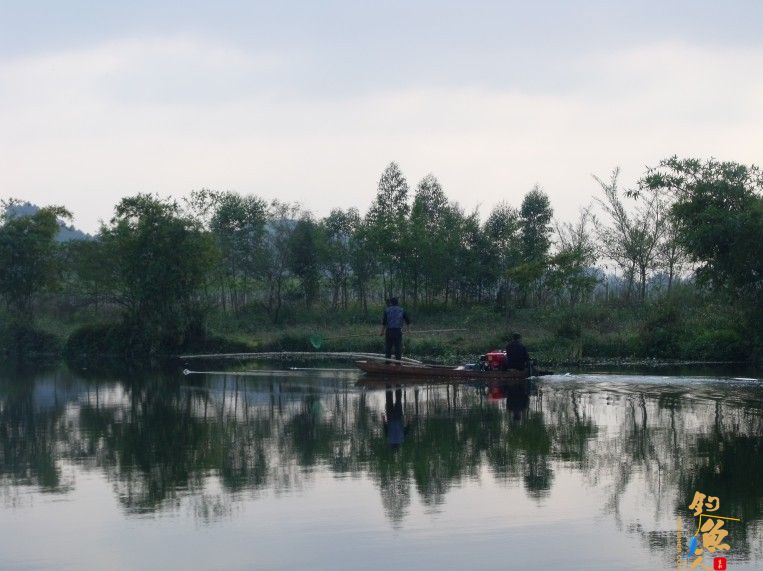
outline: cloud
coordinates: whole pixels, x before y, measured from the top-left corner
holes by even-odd
[[[516,204],[536,181],[546,188],[560,217],[569,219],[597,191],[589,173],[605,174],[618,164],[632,183],[645,166],[671,154],[718,157],[746,162],[758,161],[763,149],[763,113],[757,103],[763,93],[763,80],[751,72],[763,63],[763,48],[709,49],[685,43],[660,42],[607,53],[587,53],[572,60],[558,84],[548,80],[506,87],[454,80],[445,84],[385,82],[382,69],[377,83],[334,95],[304,80],[317,81],[309,53],[255,53],[228,44],[188,37],[115,40],[86,49],[0,60],[0,187],[3,193],[43,203],[63,203],[70,207],[85,230],[94,231],[98,218],[108,218],[119,198],[142,190],[179,195],[201,186],[232,189],[298,201],[324,215],[333,206],[368,206],[380,172],[389,160],[399,160],[412,185],[431,170],[441,179],[449,195],[468,209],[480,205],[485,209],[504,199]],[[544,75],[543,61],[536,72]]]

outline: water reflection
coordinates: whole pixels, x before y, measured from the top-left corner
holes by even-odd
[[[404,426],[402,398],[402,388],[397,388],[394,392],[394,403],[393,400],[393,391],[389,389],[385,391],[385,405],[384,430],[389,446],[394,449],[398,447],[403,443],[408,427]],[[416,390],[416,399],[418,399],[418,390]]]
[[[15,378],[7,373],[0,381],[0,483],[5,497],[19,487],[34,486],[45,492],[68,494],[76,485],[64,466],[100,473],[108,479],[118,500],[129,514],[178,509],[182,498],[193,498],[195,516],[206,521],[229,515],[240,497],[252,498],[266,490],[279,494],[308,489],[317,471],[370,479],[378,489],[386,516],[395,528],[402,526],[415,497],[433,513],[441,509],[451,489],[490,476],[507,488],[519,488],[542,507],[561,473],[574,471],[592,488],[605,490],[606,503],[591,510],[603,510],[623,531],[638,535],[649,548],[672,550],[676,539],[668,530],[698,488],[723,499],[723,511],[743,519],[734,532],[734,554],[748,556],[759,546],[763,504],[761,393],[758,384],[725,385],[669,381],[642,383],[623,377],[549,381],[509,385],[450,385],[411,387],[383,386],[379,391],[355,386],[354,380],[330,378],[247,378],[219,375],[192,380],[171,376],[87,380],[60,369]],[[635,493],[653,515],[652,521],[636,520],[622,507],[627,496]],[[220,480],[221,493],[209,492],[211,478]]]

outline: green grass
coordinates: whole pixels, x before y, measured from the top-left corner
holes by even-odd
[[[749,357],[752,349],[730,315],[725,314],[723,308],[677,303],[656,303],[641,307],[627,307],[591,305],[574,308],[526,309],[513,311],[508,317],[487,307],[469,307],[448,309],[430,308],[411,309],[412,332],[404,336],[404,350],[407,355],[443,363],[456,363],[474,360],[487,351],[503,347],[511,332],[520,332],[531,353],[539,362],[548,364],[593,362],[604,360],[743,360]],[[306,315],[303,323],[292,322],[277,327],[264,320],[253,319],[236,331],[230,322],[217,333],[260,351],[316,351],[309,339],[317,335],[323,339],[319,351],[383,352],[384,342],[379,333],[381,308],[375,308],[368,317],[351,312],[332,315],[317,313]],[[466,329],[462,331],[437,334],[416,334],[416,330],[445,329]]]
[[[455,363],[474,360],[491,349],[503,348],[512,332],[520,332],[533,355],[542,362],[576,362],[578,342],[557,334],[555,317],[536,310],[516,311],[508,320],[504,315],[480,308],[460,308],[449,312],[423,312],[418,315],[414,309],[410,311],[413,322],[410,332],[404,335],[404,350],[407,355],[444,363]],[[326,319],[277,327],[265,324],[258,330],[250,325],[243,330],[233,331],[227,328],[215,332],[260,351],[338,351],[383,352],[384,346],[379,320],[366,319],[363,323],[354,316],[343,319],[341,315],[334,318],[331,326],[326,326]],[[623,356],[619,342],[607,342],[597,337],[592,346],[597,347],[596,356]],[[463,331],[427,334],[418,332],[433,329],[463,329]],[[313,336],[319,336],[323,341],[317,350],[310,341]]]
[[[512,332],[520,332],[533,357],[543,364],[656,359],[667,360],[744,360],[755,354],[755,347],[739,324],[743,321],[731,307],[713,305],[702,300],[677,298],[644,306],[588,305],[572,308],[518,309],[506,314],[487,305],[464,307],[409,307],[413,330],[404,336],[404,352],[409,356],[448,364],[474,361],[486,351],[503,347]],[[210,317],[207,335],[183,348],[183,352],[297,351],[334,351],[383,352],[385,343],[380,335],[381,307],[370,308],[367,314],[357,309],[335,312],[319,308],[308,311],[292,307],[283,314],[284,322],[275,325],[264,311],[254,308],[238,317],[215,312]],[[59,352],[65,347],[69,356],[80,355],[117,354],[132,343],[121,330],[115,315],[96,315],[91,312],[65,318],[40,317],[32,328],[35,332],[15,337],[5,334],[5,350]],[[421,334],[415,332],[432,329],[464,329],[456,332]],[[316,335],[323,340],[317,350],[309,340]],[[20,350],[13,347],[11,342],[18,337],[22,341]]]

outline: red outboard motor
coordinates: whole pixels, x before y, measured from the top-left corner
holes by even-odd
[[[504,351],[496,349],[485,354],[487,370],[501,370],[504,366],[506,362],[506,355]]]

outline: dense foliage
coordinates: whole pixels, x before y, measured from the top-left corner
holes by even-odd
[[[4,214],[0,228],[0,292],[14,318],[28,318],[33,309],[32,301],[39,292],[47,288],[55,287],[58,268],[57,260],[54,254],[55,244],[54,239],[59,229],[58,218],[70,218],[70,213],[61,207],[46,207],[29,216],[15,216],[10,214],[11,202],[4,205]]]
[[[244,320],[261,325],[300,321],[293,316],[321,312],[329,322],[341,311],[364,315],[392,294],[420,312],[452,307],[486,307],[498,323],[531,309],[559,317],[559,337],[581,347],[596,325],[586,318],[586,307],[626,307],[641,317],[628,345],[642,355],[691,354],[694,341],[696,354],[724,354],[712,344],[727,347],[737,357],[751,355],[760,344],[752,317],[761,311],[763,218],[762,178],[759,169],[736,164],[671,158],[648,170],[635,189],[620,190],[617,169],[608,180],[597,179],[602,192],[595,204],[584,207],[575,222],[555,221],[549,198],[538,185],[517,202],[500,201],[484,219],[450,201],[438,179],[430,173],[412,189],[397,164],[391,163],[380,176],[377,193],[367,213],[335,208],[322,220],[294,204],[211,190],[194,191],[183,203],[143,194],[123,199],[94,239],[58,244],[57,230],[68,213],[59,207],[42,208],[31,217],[4,216],[0,230],[0,288],[7,315],[28,318],[36,308],[58,307],[58,314],[102,325],[79,332],[80,343],[119,345],[129,353],[156,354],[203,343],[211,313],[218,322]]]

